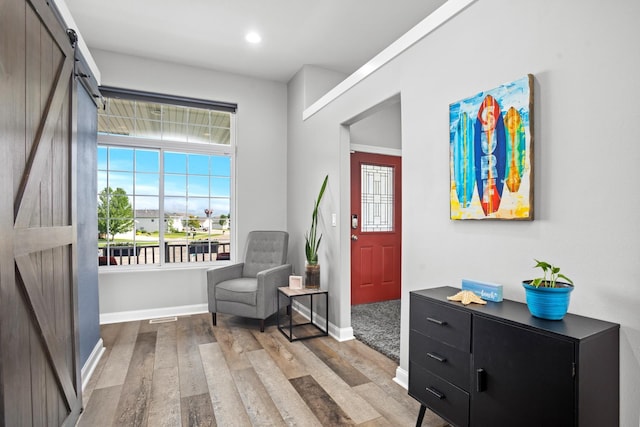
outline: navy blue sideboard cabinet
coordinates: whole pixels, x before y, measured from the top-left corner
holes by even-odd
[[[489,302],[485,305],[470,304],[466,306],[446,299],[460,290],[452,287],[441,287],[410,292],[409,390],[409,394],[421,403],[418,426],[427,407],[456,427],[571,426],[619,426],[619,325],[568,313],[562,321],[543,320],[531,316],[525,304],[507,300],[499,303]]]

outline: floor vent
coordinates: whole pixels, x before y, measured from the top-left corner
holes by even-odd
[[[177,321],[177,316],[174,316],[170,317],[158,318],[149,320],[149,324],[153,324],[164,323],[173,322]]]

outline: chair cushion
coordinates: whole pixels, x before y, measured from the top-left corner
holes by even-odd
[[[239,278],[221,282],[216,285],[215,295],[217,300],[236,302],[254,306],[257,304],[257,279],[253,278]]]
[[[285,263],[287,255],[288,243],[288,233],[280,231],[253,231],[249,233],[244,261],[243,277],[255,277],[261,271],[281,265]]]

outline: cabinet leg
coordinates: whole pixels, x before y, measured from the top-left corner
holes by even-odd
[[[426,406],[425,405],[421,405],[418,416],[416,424],[416,427],[420,427],[422,424],[426,410]]]

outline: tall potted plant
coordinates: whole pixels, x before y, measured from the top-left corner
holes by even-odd
[[[311,228],[305,235],[305,252],[307,264],[305,274],[305,287],[315,289],[320,288],[320,267],[318,263],[318,251],[322,238],[322,234],[318,234],[317,226],[318,218],[318,212],[319,206],[327,185],[328,179],[328,175],[326,175],[323,182],[312,212],[312,217]]]
[[[523,286],[525,289],[527,305],[531,314],[536,317],[551,320],[561,320],[567,312],[570,300],[570,293],[574,290],[573,281],[563,274],[560,273],[560,268],[544,261],[535,260],[537,264],[533,267],[543,269],[543,276],[535,279],[524,281]],[[567,282],[562,282],[557,279],[562,279]]]

